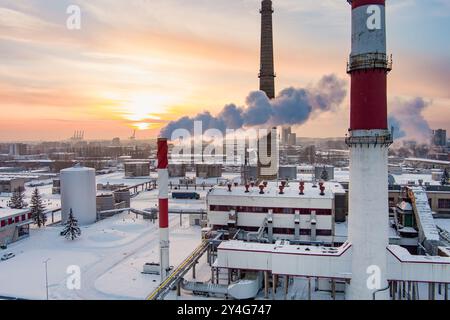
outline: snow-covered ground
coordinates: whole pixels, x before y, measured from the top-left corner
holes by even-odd
[[[158,262],[159,250],[159,240],[158,225],[131,214],[124,213],[86,227],[82,227],[82,237],[74,241],[66,240],[59,235],[63,227],[56,225],[38,229],[33,227],[29,238],[10,245],[6,251],[0,253],[12,252],[17,255],[11,260],[0,262],[0,296],[16,297],[30,299],[46,299],[45,265],[44,261],[48,259],[49,299],[143,299],[154,290],[159,283],[159,276],[145,275],[141,273],[145,262]],[[177,267],[201,242],[201,227],[189,227],[189,216],[183,216],[181,227],[179,215],[171,215],[170,220],[171,264]],[[149,192],[142,192],[132,200],[132,207],[138,209],[150,208],[157,203],[157,190]],[[71,266],[78,266],[81,270],[81,290],[69,290],[66,283],[69,276],[67,268]],[[204,198],[198,201],[182,200],[170,200],[171,207],[178,208],[189,207],[204,208]],[[51,188],[39,187],[45,199],[56,203],[56,196],[51,195]],[[110,183],[116,183],[110,176]],[[205,198],[202,190],[200,194]]]

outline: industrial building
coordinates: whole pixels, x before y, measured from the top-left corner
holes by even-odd
[[[433,144],[436,146],[443,147],[447,147],[447,131],[443,129],[436,129],[438,130],[433,130]]]
[[[32,217],[29,209],[20,209],[0,208],[0,246],[4,246],[22,239],[29,236],[29,226],[32,222]]]
[[[330,180],[334,180],[335,178],[334,172],[335,170],[334,166],[326,165],[317,165],[319,166],[315,166],[314,173],[315,179],[319,180],[323,179],[328,181]]]
[[[21,191],[25,190],[25,179],[21,178],[0,178],[0,193],[11,193],[18,190]]]
[[[324,243],[331,245],[342,242],[334,237],[336,209],[340,212],[344,209],[339,207],[343,201],[338,201],[336,195],[341,195],[345,197],[345,191],[339,183],[314,184],[310,182],[292,182],[286,183],[268,182],[258,186],[252,185],[242,186],[214,187],[207,195],[207,202],[208,224],[214,230],[225,230],[231,233],[241,230],[241,238],[254,237],[271,243],[278,239],[289,239],[301,241]]]
[[[186,164],[169,164],[168,167],[169,178],[180,177],[185,177],[186,175],[187,168]]]
[[[211,178],[220,178],[222,175],[222,165],[220,164],[196,164],[195,167],[196,173],[196,177],[199,178],[206,178],[204,179]]]
[[[150,174],[150,166],[149,162],[125,162],[124,165],[125,173],[125,177],[148,177]]]
[[[196,292],[227,294],[238,299],[255,298],[263,283],[265,298],[276,292],[280,282],[284,283],[286,296],[292,278],[305,278],[311,291],[311,280],[317,283],[315,287],[330,292],[335,299],[337,290],[344,292],[346,300],[382,300],[409,297],[417,300],[419,283],[428,283],[430,297],[434,296],[436,287],[445,284],[446,300],[450,281],[450,258],[431,254],[427,256],[414,255],[401,246],[389,244],[388,161],[388,150],[393,141],[387,120],[387,74],[392,70],[392,61],[386,52],[386,17],[384,0],[349,0],[352,14],[352,49],[347,70],[351,78],[350,129],[345,141],[350,150],[350,169],[348,236],[346,241],[336,239],[334,231],[335,194],[345,192],[340,184],[322,181],[317,185],[307,182],[274,182],[275,178],[262,175],[258,169],[258,186],[253,183],[242,186],[230,183],[225,187],[214,187],[207,195],[208,222],[212,231],[204,235],[211,242],[204,242],[185,263],[194,269],[200,256],[207,251],[211,268],[211,284],[181,281],[178,276],[185,269],[179,268],[148,299],[156,298],[172,285]],[[427,197],[422,187],[408,189],[412,209],[418,214],[419,237],[428,240],[423,242],[426,251],[433,249],[439,237],[433,224]],[[261,70],[270,70],[270,62],[273,58],[272,35],[272,0],[262,0],[262,31]],[[274,76],[261,71],[261,87],[271,99]],[[406,204],[398,218],[404,228],[411,224],[410,209]],[[161,265],[167,265],[166,257],[168,248],[167,237],[161,236]],[[379,28],[367,22],[367,12],[379,12]],[[368,274],[377,274],[376,284],[372,285],[368,282]],[[160,171],[159,186],[167,181],[166,172]],[[167,202],[160,202],[160,213],[167,214]],[[219,284],[224,273],[229,275],[226,284]],[[167,197],[165,189],[159,194],[161,201]],[[165,235],[166,225],[161,227],[161,235]]]

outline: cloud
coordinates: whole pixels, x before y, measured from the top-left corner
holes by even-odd
[[[418,142],[427,144],[430,142],[432,131],[428,122],[423,115],[424,111],[431,105],[431,102],[425,101],[422,97],[418,97],[408,100],[404,100],[397,98],[393,101],[394,109],[389,116],[389,125],[394,128],[394,138],[396,139],[413,140]]]
[[[301,88],[297,89],[292,87],[282,90],[276,98],[271,101],[263,91],[257,91],[251,92],[246,99],[246,107],[238,107],[234,104],[226,105],[218,115],[214,116],[209,112],[204,112],[192,117],[183,117],[178,120],[170,122],[166,127],[161,130],[161,136],[171,138],[173,132],[178,129],[185,129],[192,133],[194,130],[194,123],[197,121],[202,121],[202,130],[217,129],[224,132],[228,129],[237,129],[258,126],[300,125],[305,123],[312,117],[323,112],[336,111],[346,96],[346,81],[339,79],[334,75],[326,75],[316,85],[308,88]]]

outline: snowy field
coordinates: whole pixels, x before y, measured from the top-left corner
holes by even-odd
[[[12,252],[17,255],[11,260],[0,262],[0,296],[15,297],[27,299],[46,299],[45,262],[48,258],[48,270],[49,299],[145,299],[159,284],[159,276],[146,275],[142,274],[143,264],[149,262],[159,262],[159,238],[158,225],[131,214],[124,213],[82,228],[82,237],[74,241],[68,241],[59,235],[62,229],[59,225],[50,226],[40,229],[32,226],[29,238],[10,245],[0,253]],[[189,216],[183,216],[181,226],[179,215],[170,215],[171,264],[177,267],[201,242],[201,227],[189,227]],[[131,207],[138,209],[152,208],[157,204],[157,190],[149,192],[142,192],[132,200]],[[149,179],[123,179],[123,173],[114,173],[97,177],[97,183],[102,183],[135,185]],[[205,199],[206,191],[198,191],[202,198],[198,201],[186,200],[170,200],[170,207],[175,208],[205,208]],[[48,209],[58,208],[60,204],[59,195],[51,195],[51,185],[38,187]],[[70,290],[67,286],[67,280],[70,275],[67,270],[71,266],[78,266],[81,271],[81,290]],[[0,205],[5,207],[10,195],[1,195]],[[33,188],[26,188],[26,201],[29,202]]]
[[[0,295],[30,299],[46,299],[45,268],[44,261],[48,259],[49,299],[143,299],[158,285],[159,277],[141,274],[143,264],[147,262],[158,262],[159,242],[157,225],[141,218],[137,219],[133,214],[122,214],[113,218],[107,219],[88,227],[82,227],[82,237],[74,241],[68,241],[59,235],[62,227],[56,226],[39,229],[32,229],[30,237],[8,247],[8,252],[14,252],[17,256],[8,261],[0,262]],[[200,228],[188,227],[188,217],[183,218],[183,225],[179,226],[179,216],[172,216],[170,220],[171,264],[177,265],[200,244]],[[67,268],[72,265],[79,266],[81,270],[81,290],[69,290],[66,285],[68,275]]]

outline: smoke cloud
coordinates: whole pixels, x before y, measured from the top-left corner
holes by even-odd
[[[347,93],[345,80],[338,79],[335,75],[326,75],[316,85],[306,88],[294,88],[292,87],[282,90],[276,98],[272,100],[268,99],[265,93],[261,91],[255,91],[250,93],[247,98],[245,107],[240,107],[233,104],[226,105],[216,117],[207,111],[199,114],[194,117],[183,117],[175,121],[170,122],[166,127],[161,130],[161,136],[171,138],[172,132],[178,129],[185,129],[193,133],[195,121],[202,121],[202,129],[205,131],[209,129],[217,129],[225,133],[226,129],[238,129],[259,126],[300,125],[305,123],[312,117],[323,112],[336,111],[339,106],[343,101]]]
[[[394,110],[389,117],[389,125],[394,128],[394,138],[398,140],[411,140],[425,144],[429,144],[431,139],[432,131],[427,121],[423,115],[423,111],[431,104],[420,97],[418,97],[411,100],[404,100],[396,99],[394,102]]]

